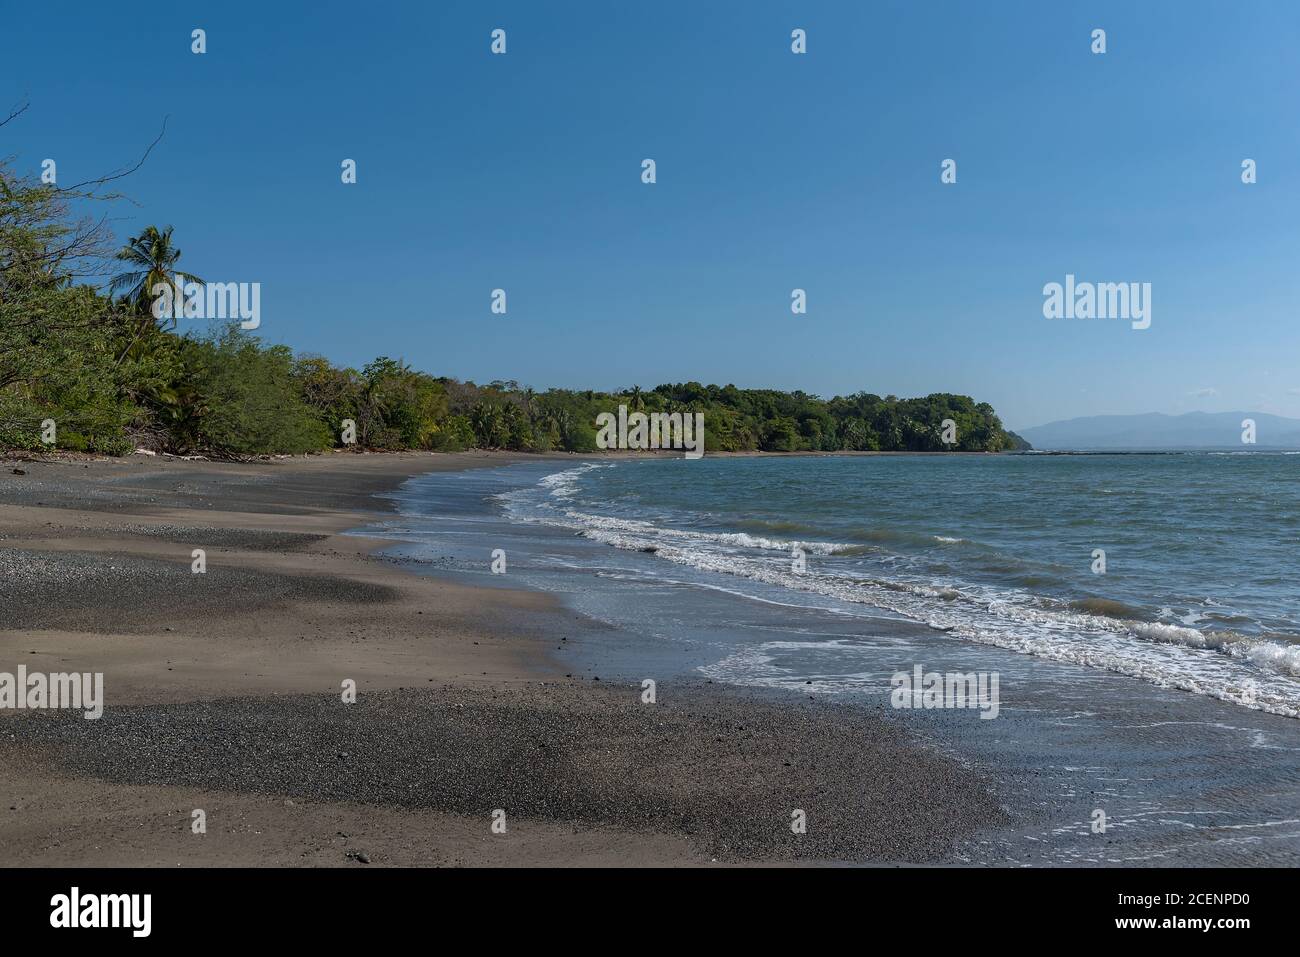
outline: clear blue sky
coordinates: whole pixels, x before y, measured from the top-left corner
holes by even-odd
[[[132,163],[170,114],[167,135],[145,167],[121,185],[138,204],[117,207],[115,229],[122,240],[146,224],[174,224],[184,264],[209,281],[262,282],[262,335],[352,365],[386,353],[438,374],[548,386],[612,387],[689,380],[806,390],[815,394],[965,392],[993,403],[1011,428],[1087,414],[1240,409],[1300,416],[1300,5],[1292,2],[797,2],[235,3],[7,4],[0,42],[0,103],[30,98],[30,112],[0,132],[0,151],[33,173],[50,156],[64,184]],[[1153,325],[1043,319],[1042,286],[1069,273],[1083,280],[1152,282]],[[808,316],[790,314],[790,289],[808,290]],[[490,314],[492,288],[508,290],[509,314]],[[490,55],[489,32],[507,29],[508,54]],[[940,185],[940,162],[958,160],[958,184]],[[808,30],[808,54],[790,53],[792,28]],[[340,183],[342,159],[358,160],[358,185]],[[1089,52],[1092,28],[1107,30],[1107,54]],[[640,183],[644,157],[658,161],[658,184]],[[1241,184],[1240,162],[1257,160],[1259,183]],[[189,52],[194,27],[207,30],[208,53]]]

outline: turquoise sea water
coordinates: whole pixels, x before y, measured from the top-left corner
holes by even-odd
[[[586,538],[734,583],[763,586],[762,597],[852,611],[867,605],[938,628],[966,641],[1110,672],[1291,717],[1300,716],[1300,455],[1211,453],[1174,455],[822,457],[632,461],[580,465],[499,497],[511,519],[571,529]],[[762,683],[762,674],[732,675],[743,661],[715,665],[712,676]],[[854,672],[848,667],[839,683],[851,688]]]
[[[602,680],[636,693],[647,676],[669,697],[676,682],[707,680],[868,708],[915,733],[925,745],[985,773],[1015,821],[956,850],[953,860],[965,863],[1135,865],[1294,865],[1300,861],[1300,603],[1293,585],[1300,542],[1300,456],[1207,454],[1134,456],[911,456],[541,461],[415,477],[395,494],[399,513],[368,532],[399,541],[389,552],[420,570],[491,585],[547,591],[575,616],[545,652],[564,681]],[[994,721],[973,710],[895,708],[890,677],[919,667],[929,671],[1000,675],[1000,709]],[[1113,824],[1103,835],[1091,827],[1099,808]],[[1092,572],[1097,549],[1106,551],[1105,574]],[[502,575],[492,573],[494,554],[506,557]]]

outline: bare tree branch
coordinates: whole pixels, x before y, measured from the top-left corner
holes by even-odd
[[[111,181],[123,178],[133,173],[143,166],[151,153],[164,136],[169,116],[165,116],[160,133],[148,146],[139,160],[134,166],[79,183],[69,187],[59,187],[58,192],[75,192],[89,186],[100,186]]]
[[[2,120],[0,120],[0,127],[2,127],[23,114],[29,108],[30,104],[28,101],[23,101],[13,107],[8,115]]]

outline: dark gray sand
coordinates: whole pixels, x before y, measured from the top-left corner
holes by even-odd
[[[174,543],[179,545],[194,546],[200,543],[207,548],[219,547],[224,548],[286,552],[304,549],[328,539],[329,535],[308,533],[278,532],[256,529],[216,528],[211,526],[164,523],[150,524],[109,522],[94,526],[51,523],[44,527],[26,531],[22,537],[24,541],[59,542],[73,545],[81,538],[99,538],[110,535],[124,539],[136,538]],[[0,543],[17,538],[13,534],[0,531]]]
[[[1006,823],[987,776],[924,745],[906,729],[864,711],[693,682],[665,682],[654,705],[642,704],[640,688],[569,675],[565,638],[607,631],[540,593],[477,587],[413,573],[372,553],[382,542],[339,534],[393,508],[380,493],[421,472],[502,465],[509,456],[330,456],[243,464],[150,461],[9,463],[0,470],[0,670],[103,671],[106,705],[100,721],[69,713],[0,712],[0,862],[31,865],[357,864],[333,853],[336,830],[367,830],[367,855],[377,863],[532,864],[842,861],[945,862],[961,844]],[[194,807],[221,808],[207,840],[191,840],[184,823]],[[504,842],[488,831],[489,816],[503,808],[513,838]],[[190,573],[190,547],[208,548],[206,575]],[[357,679],[359,701],[345,706],[337,690],[345,677]],[[806,834],[791,830],[793,811],[806,811]]]
[[[719,861],[797,860],[934,862],[944,860],[960,838],[982,827],[1001,825],[1006,819],[980,778],[935,755],[918,752],[902,731],[856,709],[814,703],[779,706],[746,693],[705,686],[660,687],[657,704],[642,704],[640,687],[577,686],[567,684],[501,691],[445,687],[362,694],[351,706],[336,696],[246,697],[162,707],[115,708],[97,722],[74,715],[33,714],[9,732],[11,740],[52,748],[62,770],[122,784],[155,784],[279,795],[307,801],[355,802],[448,812],[487,819],[496,808],[504,809],[508,827],[523,829],[538,820],[683,834]],[[796,834],[790,825],[795,809],[806,812],[806,833]]]
[[[69,461],[5,462],[0,470],[0,503],[86,511],[145,514],[161,507],[197,511],[242,511],[280,515],[310,515],[328,511],[391,512],[392,503],[375,495],[396,488],[405,478],[425,472],[496,466],[517,460],[518,456],[490,453],[434,454],[430,453],[336,454],[246,463],[229,463],[136,457],[88,462]]]
[[[22,549],[0,549],[0,626],[6,629],[38,628],[93,631],[108,624],[115,634],[129,634],[178,625],[179,609],[187,616],[220,616],[236,605],[242,614],[297,601],[377,603],[397,595],[391,587],[334,576],[281,574],[215,561],[202,579],[202,587],[195,587],[188,548],[179,551],[174,562],[123,555],[106,560],[99,554],[75,552],[40,552]],[[125,603],[129,607],[112,623],[105,619]],[[195,540],[206,545],[209,539],[201,537]]]

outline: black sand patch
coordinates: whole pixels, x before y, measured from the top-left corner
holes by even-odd
[[[191,549],[179,546],[175,563],[132,556],[113,556],[76,552],[42,552],[19,549],[0,549],[0,629],[58,629],[127,634],[145,632],[166,624],[190,627],[195,617],[240,614],[294,601],[373,603],[396,597],[397,589],[328,575],[272,573],[220,562],[218,555],[208,554],[206,574],[191,572]],[[110,611],[116,607],[124,610],[119,616]]]
[[[980,776],[920,747],[901,730],[858,710],[819,703],[777,705],[742,692],[690,686],[659,687],[659,704],[641,704],[639,687],[542,686],[507,692],[450,688],[360,694],[358,703],[346,706],[337,696],[245,697],[170,706],[109,708],[98,722],[78,715],[41,713],[0,727],[0,734],[31,744],[53,745],[58,762],[71,772],[129,784],[160,784],[431,809],[483,818],[485,833],[494,808],[505,809],[510,828],[526,829],[528,820],[568,821],[576,828],[611,826],[685,835],[721,860],[944,861],[962,839],[1007,820]],[[794,809],[807,812],[806,834],[790,829]]]

